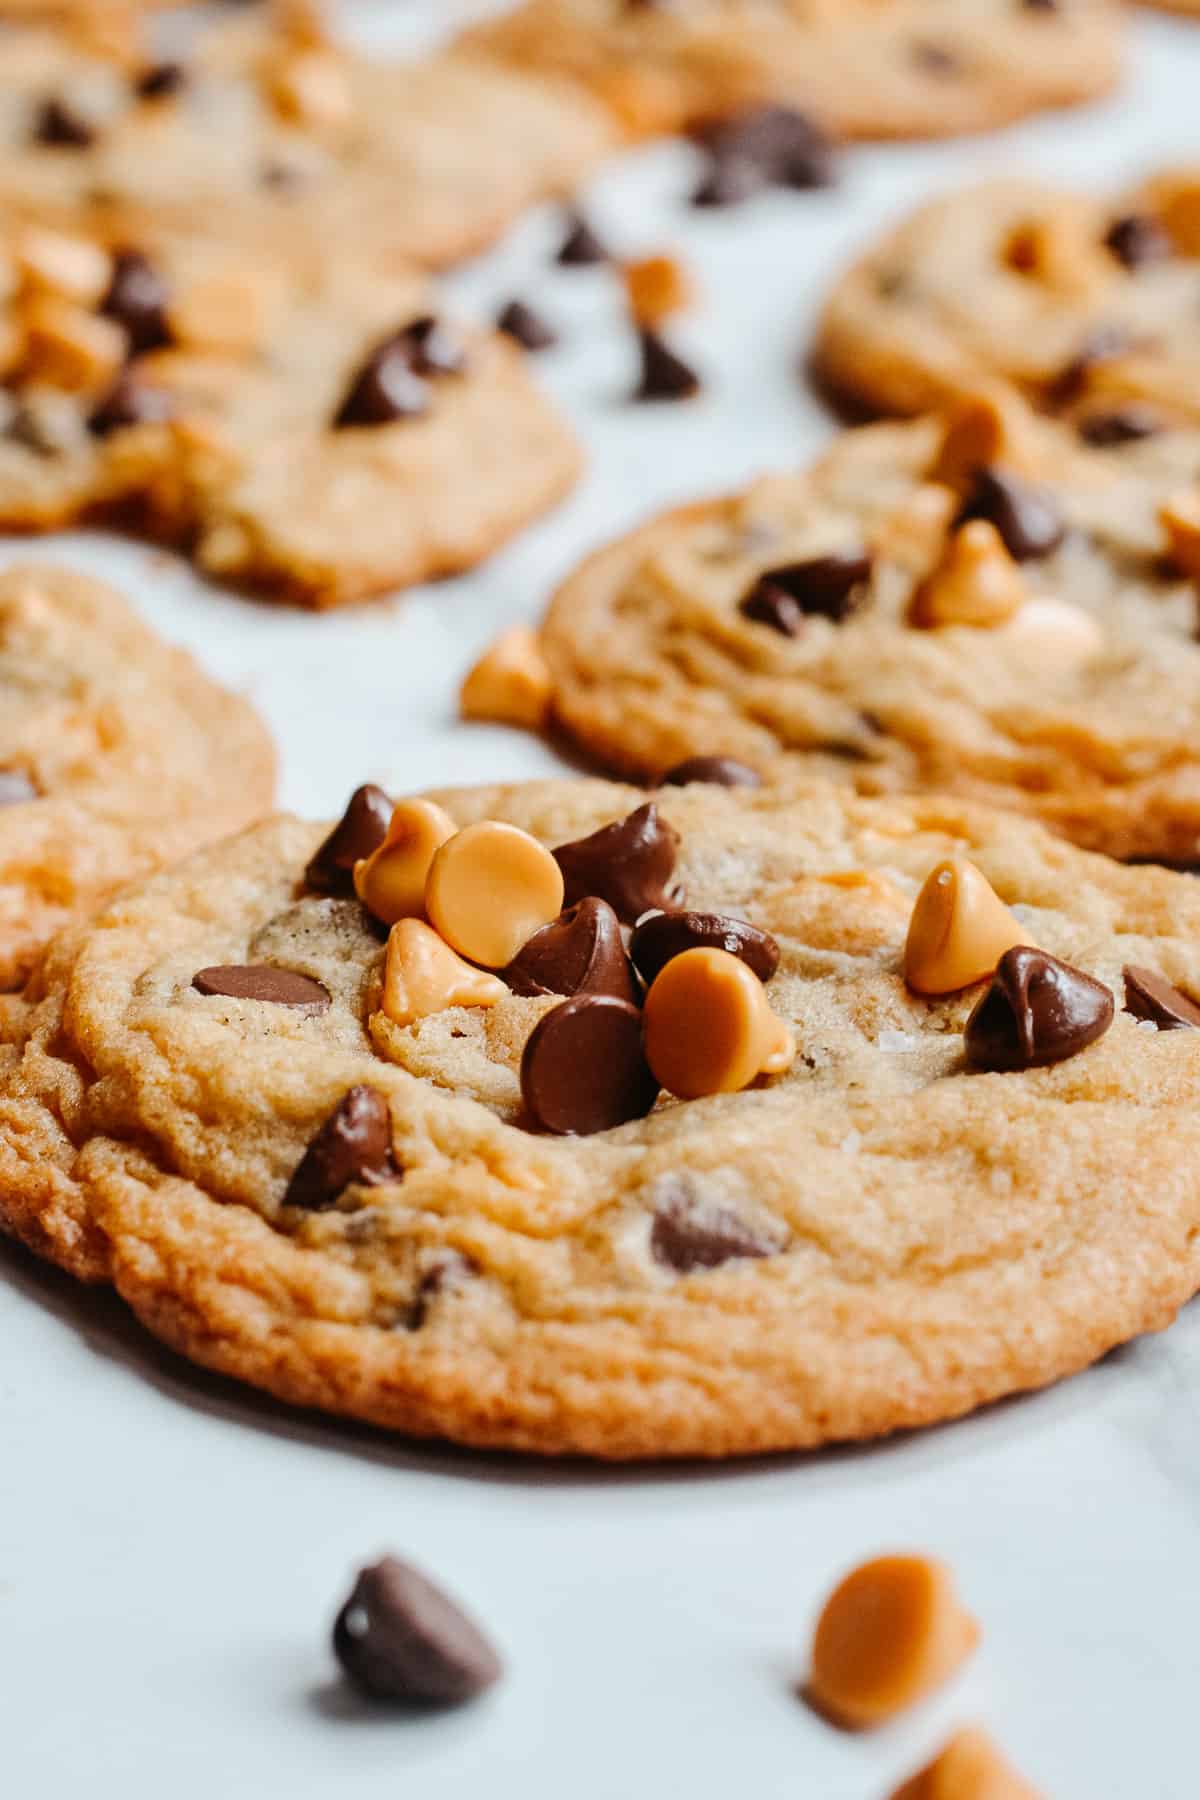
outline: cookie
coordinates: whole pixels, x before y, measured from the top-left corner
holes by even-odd
[[[980,402],[946,422],[936,419],[848,431],[811,471],[765,478],[742,494],[669,513],[591,557],[555,596],[541,634],[556,722],[606,769],[650,779],[690,756],[732,756],[772,780],[805,773],[833,777],[868,793],[940,789],[1026,812],[1087,848],[1188,864],[1200,861],[1200,650],[1197,646],[1193,498],[1200,475],[1200,433],[1170,431],[1103,452],[1087,448],[1063,428]]]
[[[267,733],[247,702],[215,685],[184,652],[160,641],[112,591],[86,577],[44,567],[15,567],[0,575],[0,994],[16,988],[53,932],[90,912],[118,886],[241,826],[269,810],[274,789],[274,756]]]
[[[513,11],[469,31],[462,42],[518,68],[573,78],[600,99],[633,135],[673,132],[767,102],[801,106],[838,135],[869,138],[929,137],[987,129],[1046,107],[1084,101],[1109,89],[1118,74],[1121,33],[1119,11],[1104,0],[979,0],[968,8],[929,0],[708,0],[681,8],[656,0],[526,0]]]
[[[594,987],[594,964],[520,958],[487,1001],[427,1000],[406,1026],[386,1015],[394,951],[337,871],[373,838],[361,795],[332,852],[322,828],[281,817],[120,896],[86,929],[52,948],[0,1053],[0,1210],[10,1230],[79,1275],[110,1281],[148,1327],[191,1358],[300,1404],[472,1444],[607,1457],[742,1454],[873,1435],[940,1419],[1075,1371],[1133,1333],[1164,1326],[1200,1282],[1192,1135],[1200,1153],[1200,1037],[1120,1010],[1125,964],[1200,993],[1200,885],[1185,877],[1089,857],[1022,820],[935,799],[866,801],[826,784],[750,792],[695,786],[652,795],[603,783],[572,780],[439,794],[415,811],[445,818],[454,870],[514,827],[530,864],[558,845],[568,903],[580,878],[625,911],[662,881],[690,918],[720,915],[775,953],[752,968],[733,951],[677,946],[646,997],[647,1056],[655,997],[703,959],[699,1011],[676,1013],[666,1055],[712,1047],[710,1003],[750,992],[792,1042],[793,1060],[751,1085],[690,1100],[627,1094],[622,1124],[593,1131],[585,1114],[637,1052],[637,1005]],[[919,888],[945,858],[967,858],[1028,948],[962,993],[924,1000],[905,981],[905,941]],[[575,1110],[576,1136],[535,1129],[529,1108],[554,1096]],[[513,885],[488,889],[484,918],[508,917]],[[1029,1056],[995,1016],[1009,995]],[[437,933],[410,916],[392,928],[397,937]],[[428,881],[444,910],[454,880]]]
[[[8,351],[0,426],[0,524],[15,529],[43,529],[83,516],[120,519],[190,549],[205,570],[302,604],[326,607],[473,565],[561,496],[577,474],[578,455],[571,431],[531,383],[520,350],[503,333],[462,331],[438,313],[425,276],[327,257],[320,243],[287,256],[246,252],[209,238],[114,214],[101,231],[89,215],[49,226],[9,219],[7,299],[0,307],[0,335]]]
[[[848,272],[836,285],[819,324],[814,361],[825,383],[875,412],[918,413],[989,380],[1008,381],[1042,410],[1072,420],[1084,434],[1105,441],[1114,409],[1125,411],[1127,433],[1152,428],[1157,423],[1200,423],[1200,325],[1193,299],[1200,266],[1200,171],[1181,169],[1162,173],[1126,194],[1105,197],[1062,191],[1031,181],[1005,180],[957,191],[923,206]]]

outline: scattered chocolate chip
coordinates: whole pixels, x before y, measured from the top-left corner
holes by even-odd
[[[120,249],[114,253],[112,274],[109,287],[100,305],[100,312],[125,327],[132,354],[140,354],[170,344],[171,336],[167,316],[170,289],[163,275],[142,252],[132,249]]]
[[[414,369],[412,344],[403,332],[391,335],[371,351],[355,373],[333,420],[334,429],[382,426],[422,415],[429,406],[429,386]]]
[[[648,987],[670,960],[690,949],[701,948],[720,949],[740,959],[765,983],[775,974],[781,956],[778,944],[772,935],[735,916],[687,911],[669,911],[652,915],[637,926],[630,942],[630,956]]]
[[[1077,398],[1085,388],[1090,371],[1095,365],[1122,355],[1130,349],[1132,340],[1128,331],[1122,326],[1099,326],[1092,330],[1083,341],[1074,355],[1050,382],[1047,391],[1048,398],[1055,405],[1065,405]]]
[[[579,993],[604,993],[636,1005],[640,996],[627,956],[617,915],[607,901],[588,895],[536,932],[500,975],[514,993],[526,996],[559,995],[569,997]]]
[[[667,908],[672,902],[667,888],[675,869],[680,841],[678,833],[660,816],[655,802],[648,802],[625,817],[579,840],[560,846],[553,853],[563,874],[567,907],[592,895],[607,901],[622,922],[632,924],[647,911]]]
[[[757,579],[740,603],[742,615],[791,637],[799,634],[806,615],[824,616],[836,624],[842,622],[860,605],[872,568],[872,558],[864,551],[827,555],[767,570]]]
[[[284,1203],[313,1211],[331,1208],[351,1183],[373,1186],[396,1177],[397,1169],[392,1156],[390,1114],[385,1096],[367,1084],[351,1087],[314,1136],[296,1168],[284,1196]]]
[[[709,177],[693,198],[700,204],[732,204],[768,184],[801,189],[822,188],[834,180],[833,147],[827,135],[804,113],[783,105],[763,105],[726,120],[720,120],[700,128],[698,135],[710,158]]]
[[[1123,971],[1125,986],[1125,1011],[1140,1019],[1153,1022],[1160,1030],[1190,1029],[1200,1028],[1200,1007],[1178,989],[1152,970],[1128,964]]]
[[[711,1269],[736,1258],[762,1258],[780,1253],[785,1241],[782,1231],[774,1234],[754,1227],[729,1205],[697,1197],[685,1183],[668,1181],[661,1184],[650,1232],[650,1248],[657,1261],[684,1275],[699,1269]]]
[[[381,788],[373,784],[365,784],[355,790],[341,819],[315,853],[305,871],[305,884],[316,892],[347,895],[353,893],[353,870],[356,862],[371,855],[384,841],[394,808],[392,800]]]
[[[469,1617],[444,1592],[407,1563],[389,1555],[373,1566],[362,1570],[334,1625],[333,1649],[345,1673],[356,1688],[369,1698],[427,1705],[455,1705],[471,1700],[493,1685],[502,1674],[502,1664],[493,1646]]]
[[[985,520],[994,525],[1011,557],[1021,562],[1045,557],[1058,547],[1065,535],[1065,525],[1058,508],[1045,490],[1020,480],[1006,471],[996,467],[985,467],[976,471],[973,488],[955,522],[960,525],[972,520]]]
[[[1133,403],[1124,407],[1088,415],[1079,422],[1077,429],[1082,440],[1095,448],[1117,448],[1158,435],[1163,429],[1162,420],[1150,408]]]
[[[555,346],[558,341],[558,335],[544,319],[524,302],[514,299],[503,307],[497,318],[497,328],[510,337],[527,351],[535,352]]]
[[[940,79],[950,78],[962,73],[965,66],[963,57],[959,52],[948,47],[928,40],[918,40],[911,45],[911,54],[914,65],[925,72]]]
[[[609,261],[610,253],[584,216],[579,211],[572,211],[567,214],[564,236],[556,255],[556,261],[563,266],[587,266]]]
[[[1162,225],[1152,216],[1141,214],[1129,214],[1116,219],[1104,235],[1103,244],[1126,269],[1135,270],[1143,266],[1168,259],[1172,253],[1171,241]]]
[[[143,424],[159,423],[170,417],[173,409],[171,398],[162,389],[157,389],[143,381],[132,367],[126,366],[87,418],[87,428],[93,436],[104,438],[119,430]]]
[[[695,783],[705,783],[732,788],[756,788],[762,785],[762,776],[758,771],[732,757],[699,755],[683,760],[665,772],[659,779],[659,786],[686,786]]]
[[[73,110],[61,97],[53,96],[46,99],[37,110],[31,132],[34,142],[47,147],[74,148],[87,148],[94,142],[96,134],[92,125]]]
[[[331,1004],[330,994],[321,983],[300,973],[267,964],[248,965],[217,965],[200,970],[193,976],[192,987],[204,996],[217,996],[281,1005],[309,1015],[324,1013]]]
[[[452,1292],[464,1286],[476,1273],[475,1265],[466,1257],[454,1250],[446,1250],[420,1277],[411,1303],[405,1313],[403,1324],[408,1331],[418,1331],[426,1324],[433,1302],[442,1294]]]
[[[173,96],[186,85],[187,73],[185,66],[177,61],[164,61],[147,67],[134,80],[134,92],[140,99],[158,99]]]
[[[691,202],[694,207],[715,209],[740,205],[761,191],[767,183],[765,175],[754,163],[744,156],[725,156],[719,159],[712,158],[708,167],[692,191]]]
[[[0,769],[0,807],[26,803],[38,797],[38,790],[24,771]]]
[[[521,1062],[521,1090],[526,1110],[538,1128],[560,1135],[587,1135],[612,1128],[646,1115],[654,1105],[660,1087],[646,1062],[642,1046],[641,1015],[636,1006],[606,994],[578,994],[542,1016],[527,1041]]]
[[[699,392],[702,384],[697,373],[671,349],[659,333],[646,327],[640,327],[638,333],[641,361],[640,376],[632,397],[640,403],[667,402],[690,398]]]
[[[1074,1055],[1102,1036],[1111,1027],[1115,1005],[1109,989],[1083,972],[1039,950],[1020,945],[1003,954],[990,986],[973,1010],[964,1030],[964,1046],[968,1060],[979,1068],[996,1071],[1017,1071],[1053,1063]]]

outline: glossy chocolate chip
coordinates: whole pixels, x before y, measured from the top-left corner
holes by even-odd
[[[577,210],[567,213],[564,235],[556,256],[557,262],[563,266],[585,266],[598,264],[610,260],[609,251],[585,217]]]
[[[1140,1019],[1152,1022],[1161,1030],[1200,1028],[1200,1006],[1154,971],[1135,965],[1127,965],[1123,971],[1125,990],[1125,1011]]]
[[[0,769],[0,807],[27,803],[38,797],[38,791],[28,775],[22,771]]]
[[[330,995],[321,983],[300,973],[266,964],[213,966],[197,971],[191,984],[200,994],[281,1005],[308,1015],[323,1013],[331,1004]]]
[[[1021,562],[1045,557],[1058,547],[1065,535],[1065,525],[1060,512],[1047,492],[995,466],[977,470],[973,487],[958,517],[959,525],[978,518],[994,525],[1011,557]]]
[[[1108,988],[1083,972],[1039,950],[1020,945],[1002,955],[990,986],[970,1015],[964,1031],[964,1046],[968,1060],[979,1068],[996,1071],[1019,1071],[1060,1061],[1084,1049],[1107,1031],[1114,1017],[1114,999]]]
[[[386,1099],[378,1090],[366,1085],[352,1086],[315,1134],[294,1172],[284,1198],[286,1204],[314,1211],[332,1207],[351,1183],[373,1186],[396,1177],[397,1171],[392,1155],[390,1115]]]
[[[861,605],[873,562],[865,551],[825,555],[766,570],[754,583],[740,602],[742,615],[788,636],[798,636],[806,616],[822,616],[836,623],[842,622]]]
[[[638,332],[640,355],[640,375],[632,397],[639,403],[671,402],[691,398],[700,391],[702,384],[696,372],[673,351],[658,332],[642,327]]]
[[[1163,428],[1162,421],[1151,408],[1132,403],[1127,406],[1090,414],[1080,421],[1077,428],[1080,438],[1094,448],[1117,448],[1159,435]]]
[[[688,950],[698,948],[720,949],[740,959],[765,983],[773,976],[779,964],[780,954],[778,943],[770,934],[735,916],[688,911],[670,911],[652,915],[636,927],[630,943],[630,955],[643,980],[648,987],[668,961]]]
[[[560,846],[553,852],[564,878],[565,903],[568,907],[591,895],[607,900],[623,923],[634,924],[645,912],[670,906],[672,898],[668,888],[675,869],[680,841],[678,833],[660,815],[655,802],[648,802],[624,818],[579,840]]]
[[[758,771],[731,757],[702,755],[685,759],[665,772],[659,779],[659,786],[685,786],[697,783],[705,783],[730,788],[756,788],[762,785],[762,776]]]
[[[333,1649],[345,1673],[357,1689],[371,1699],[440,1706],[461,1704],[476,1697],[497,1682],[503,1670],[499,1656],[477,1625],[447,1595],[412,1566],[390,1555],[361,1572],[334,1625]]]
[[[411,342],[402,333],[392,335],[372,350],[355,373],[333,419],[334,429],[379,427],[422,415],[428,408],[430,400],[429,384],[413,367]]]
[[[141,354],[167,345],[172,340],[167,315],[169,288],[164,277],[149,258],[138,250],[126,248],[115,251],[110,284],[98,310],[124,327],[132,354]]]
[[[1172,253],[1171,241],[1162,225],[1150,215],[1128,214],[1115,220],[1104,236],[1104,245],[1126,269],[1135,270],[1143,266],[1168,259]]]
[[[545,319],[524,302],[514,299],[503,307],[497,318],[497,328],[511,338],[527,351],[536,352],[556,346],[559,336]]]
[[[165,392],[146,382],[133,367],[125,367],[88,416],[87,429],[96,438],[105,438],[120,430],[147,424],[160,423],[172,416],[173,402]]]
[[[148,67],[137,76],[134,83],[134,92],[140,99],[159,99],[175,95],[186,85],[187,73],[185,66],[179,61],[164,61]]]
[[[633,976],[616,912],[606,901],[589,895],[536,932],[500,975],[514,993],[525,996],[559,995],[569,997],[579,993],[604,993],[636,1005],[640,994]]]
[[[658,1262],[681,1274],[701,1269],[711,1269],[736,1258],[761,1258],[778,1254],[786,1242],[782,1230],[774,1234],[752,1225],[729,1205],[697,1196],[687,1184],[671,1182],[663,1185],[656,1203],[650,1235],[651,1252]]]
[[[305,871],[305,884],[314,891],[327,894],[348,895],[353,893],[353,870],[356,862],[371,855],[384,841],[394,808],[392,800],[381,788],[373,784],[365,784],[355,790],[341,819],[315,853]]]
[[[578,994],[542,1016],[527,1040],[521,1063],[521,1091],[527,1113],[537,1128],[560,1135],[591,1135],[645,1116],[654,1105],[660,1087],[645,1059],[642,1044],[640,1011],[636,1006],[608,995]]]
[[[53,96],[46,99],[37,110],[33,123],[31,135],[34,142],[47,147],[87,149],[94,141],[96,134],[93,126],[60,97]]]

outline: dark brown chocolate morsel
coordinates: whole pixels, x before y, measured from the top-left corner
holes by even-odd
[[[1094,448],[1117,448],[1158,435],[1163,429],[1162,420],[1154,410],[1145,406],[1133,403],[1117,408],[1087,414],[1077,425],[1080,438]]]
[[[1129,352],[1133,341],[1127,327],[1101,324],[1095,327],[1088,333],[1074,354],[1048,384],[1048,398],[1055,405],[1066,405],[1078,398],[1086,387],[1090,372],[1096,365]]]
[[[656,1201],[650,1236],[651,1251],[657,1261],[681,1274],[701,1269],[711,1269],[736,1258],[762,1258],[780,1253],[786,1240],[782,1229],[774,1233],[752,1225],[727,1203],[701,1198],[684,1182],[665,1182]]]
[[[371,855],[384,841],[394,808],[392,800],[381,788],[373,784],[364,784],[354,791],[341,819],[315,853],[305,870],[305,882],[310,889],[321,893],[347,895],[353,893],[353,870],[356,862]]]
[[[311,1015],[322,1013],[331,1005],[330,995],[321,983],[301,973],[266,964],[212,966],[198,971],[193,977],[192,985],[200,994],[281,1005]]]
[[[563,266],[587,266],[609,261],[610,254],[607,248],[581,212],[572,211],[567,214],[563,238],[556,255],[557,262]]]
[[[691,911],[669,911],[652,915],[636,927],[630,945],[630,954],[644,982],[649,986],[669,961],[690,949],[707,948],[723,950],[745,962],[763,982],[769,981],[778,968],[780,953],[778,944],[772,935],[735,916]]]
[[[447,1249],[424,1271],[419,1280],[411,1303],[406,1310],[403,1321],[405,1328],[411,1331],[419,1331],[426,1323],[433,1304],[440,1295],[447,1294],[463,1287],[476,1275],[476,1264],[456,1250]]]
[[[535,352],[551,348],[558,343],[558,335],[545,319],[526,303],[515,298],[503,307],[497,318],[497,328],[510,337],[527,351]]]
[[[169,288],[166,279],[147,256],[137,249],[125,248],[114,252],[112,273],[108,289],[101,302],[99,311],[124,327],[132,355],[141,354],[170,344],[171,334],[168,319]]]
[[[1143,266],[1168,259],[1172,253],[1171,240],[1160,222],[1151,216],[1143,214],[1127,214],[1115,220],[1104,236],[1104,245],[1126,269],[1135,270]]]
[[[134,91],[138,98],[149,100],[171,97],[181,91],[187,80],[187,71],[185,65],[178,61],[163,61],[148,66],[134,80]]]
[[[930,40],[918,40],[911,45],[912,62],[924,72],[939,79],[947,79],[955,77],[962,73],[965,66],[963,57],[959,51]]]
[[[620,923],[611,905],[596,896],[587,896],[534,934],[501,975],[513,992],[525,996],[559,995],[569,997],[578,993],[605,993],[634,1004],[639,1001],[639,992],[623,942]]]
[[[31,134],[34,142],[45,147],[68,148],[87,148],[95,141],[96,133],[92,124],[73,109],[69,102],[58,96],[52,96],[44,100],[35,114]]]
[[[1006,952],[999,962],[991,984],[970,1015],[964,1031],[964,1046],[968,1060],[979,1068],[996,1071],[1019,1071],[1063,1060],[1084,1049],[1108,1031],[1114,1016],[1114,999],[1108,988],[1083,972],[1039,950],[1021,945]]]
[[[767,184],[802,189],[827,187],[834,179],[833,145],[828,137],[809,116],[789,106],[767,104],[700,128],[698,135],[710,158],[709,177],[693,198],[699,204],[731,204]]]
[[[632,397],[638,403],[670,402],[691,398],[700,391],[702,384],[696,372],[674,352],[657,331],[643,327],[638,330],[640,354],[640,375]]]
[[[680,841],[678,833],[659,813],[655,802],[648,802],[622,819],[583,838],[559,847],[553,852],[564,878],[566,906],[571,906],[592,895],[609,902],[622,922],[633,925],[646,911],[666,908],[673,902],[668,887],[675,869]]]
[[[132,365],[121,370],[107,392],[101,397],[87,420],[88,431],[95,437],[104,438],[120,430],[147,424],[161,423],[171,416],[174,406],[169,395],[146,382]]]
[[[612,1128],[644,1116],[653,1108],[660,1087],[647,1065],[642,1046],[640,1011],[636,1006],[608,995],[579,994],[542,1016],[526,1043],[521,1066],[521,1092],[529,1117],[540,1129],[560,1135],[587,1135]]]
[[[997,467],[988,467],[977,470],[973,487],[956,521],[959,525],[974,520],[985,520],[995,527],[1010,555],[1019,562],[1045,557],[1058,547],[1065,535],[1065,525],[1061,513],[1047,492]]]
[[[314,1136],[296,1168],[284,1197],[285,1203],[313,1211],[331,1208],[351,1183],[373,1186],[397,1177],[398,1172],[392,1155],[390,1114],[385,1096],[367,1084],[351,1087]]]
[[[422,415],[428,409],[430,394],[428,383],[414,368],[412,346],[404,333],[391,335],[370,352],[353,376],[332,421],[335,429],[379,427]]]
[[[1200,1006],[1154,971],[1135,965],[1127,965],[1123,971],[1125,987],[1125,1011],[1140,1019],[1153,1022],[1160,1030],[1191,1029],[1200,1028]]]
[[[747,158],[728,155],[718,159],[714,157],[692,191],[691,204],[697,208],[714,209],[737,206],[763,190],[767,183],[763,171]]]
[[[739,604],[744,617],[769,626],[787,636],[797,636],[806,616],[822,616],[837,624],[846,620],[861,603],[873,567],[869,553],[859,551],[820,556],[766,570],[754,582]]]
[[[467,361],[465,348],[454,331],[434,315],[423,315],[412,321],[396,334],[395,343],[407,347],[412,367],[418,374],[433,377],[457,374],[463,371]]]
[[[24,771],[0,769],[0,807],[26,803],[38,798],[38,790],[28,775]]]
[[[762,776],[757,770],[731,757],[700,755],[686,759],[667,770],[659,779],[659,786],[685,786],[697,783],[703,783],[731,788],[756,788],[762,785]]]
[[[423,1705],[449,1706],[468,1702],[493,1685],[503,1672],[500,1657],[479,1628],[447,1595],[412,1566],[389,1555],[373,1566],[362,1570],[334,1625],[333,1649],[347,1677],[360,1692],[372,1699]]]

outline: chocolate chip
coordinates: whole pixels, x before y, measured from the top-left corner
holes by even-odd
[[[1142,214],[1127,214],[1115,220],[1103,237],[1104,245],[1126,269],[1135,270],[1143,266],[1168,259],[1172,253],[1171,241],[1162,225],[1151,216]]]
[[[1057,15],[1061,9],[1060,0],[1019,0],[1021,10],[1048,15]]]
[[[185,66],[177,61],[164,61],[147,67],[134,81],[134,92],[140,99],[159,99],[175,95],[186,85],[187,73]]]
[[[521,1090],[526,1110],[538,1128],[560,1135],[587,1135],[612,1128],[644,1116],[653,1108],[660,1087],[646,1062],[642,1046],[641,1015],[636,1006],[605,994],[578,994],[542,1016],[527,1041],[521,1062]]]
[[[333,420],[334,429],[384,426],[407,418],[420,417],[428,408],[430,396],[428,383],[413,369],[413,345],[403,333],[393,334],[371,351],[355,373]]]
[[[918,68],[939,79],[954,77],[962,73],[965,66],[961,53],[946,46],[931,41],[923,40],[911,44],[912,61]]]
[[[659,814],[656,804],[649,801],[624,818],[581,839],[559,847],[553,853],[563,874],[567,907],[591,895],[609,902],[622,922],[633,924],[647,911],[667,908],[672,902],[667,888],[675,869],[680,841],[678,833]]]
[[[173,410],[171,398],[163,391],[145,383],[132,367],[126,366],[87,418],[87,428],[94,437],[104,438],[117,431],[144,424],[159,423],[170,417]]]
[[[717,209],[739,205],[761,191],[767,183],[764,173],[748,158],[740,156],[726,156],[712,159],[707,169],[692,191],[691,204],[696,207]]]
[[[613,908],[604,900],[589,895],[562,913],[559,918],[538,930],[501,974],[513,992],[527,997],[554,994],[568,997],[582,992],[607,994],[636,1005],[639,994],[622,938],[620,923]]]
[[[248,965],[217,965],[200,970],[193,976],[192,987],[203,995],[262,1002],[284,1006],[307,1015],[314,1015],[325,1012],[331,1004],[330,994],[321,983],[300,973],[266,964]]]
[[[783,105],[763,105],[726,120],[719,120],[700,129],[699,135],[710,157],[710,183],[732,182],[733,194],[703,204],[729,204],[766,184],[805,189],[829,186],[834,178],[831,141],[807,114]]]
[[[353,870],[356,862],[369,856],[383,843],[394,809],[392,800],[381,788],[373,784],[365,784],[355,790],[341,819],[315,853],[305,871],[305,884],[316,892],[347,895],[353,893]]]
[[[796,636],[801,631],[805,615],[823,616],[836,623],[844,621],[861,604],[872,569],[872,559],[865,551],[826,555],[767,570],[756,580],[739,605],[744,617],[765,624],[787,636]]]
[[[762,1258],[780,1253],[785,1241],[782,1231],[776,1234],[755,1228],[730,1206],[698,1197],[683,1182],[662,1182],[650,1233],[650,1248],[656,1260],[679,1273],[689,1273],[697,1269],[711,1269],[736,1258]]]
[[[558,341],[558,335],[544,319],[524,302],[514,299],[503,307],[497,318],[497,328],[510,337],[527,351],[535,352],[555,346]]]
[[[405,1312],[403,1324],[410,1331],[418,1331],[426,1324],[433,1302],[442,1294],[452,1292],[464,1286],[476,1273],[475,1265],[466,1257],[454,1250],[447,1250],[441,1254],[438,1260],[425,1270],[417,1284],[413,1300]]]
[[[396,334],[393,342],[407,347],[412,367],[418,374],[432,377],[462,373],[466,365],[466,352],[459,338],[448,326],[433,315],[424,315],[412,321]]]
[[[1161,1030],[1200,1028],[1200,1007],[1179,990],[1154,971],[1139,966],[1127,965],[1123,971],[1125,986],[1125,1011],[1140,1019],[1151,1021]]]
[[[373,1566],[362,1570],[334,1625],[333,1648],[348,1679],[368,1698],[429,1705],[455,1705],[471,1700],[493,1685],[502,1674],[502,1664],[493,1646],[469,1617],[444,1592],[407,1563],[389,1555]]]
[[[96,134],[92,125],[73,110],[67,102],[59,97],[49,97],[39,107],[35,116],[31,134],[34,141],[44,147],[87,148],[94,142]]]
[[[720,949],[740,959],[765,983],[773,976],[779,964],[780,954],[778,943],[770,934],[735,916],[688,911],[669,911],[652,915],[636,927],[630,943],[630,954],[646,985],[650,985],[668,961],[688,950],[698,948]]]
[[[584,216],[579,211],[572,211],[567,214],[564,236],[556,255],[556,261],[563,266],[587,266],[609,261],[610,253]]]
[[[690,398],[700,391],[702,383],[697,373],[673,351],[658,332],[642,326],[638,332],[641,361],[640,376],[632,397],[639,403],[668,402]]]
[[[0,769],[0,807],[26,803],[38,798],[38,790],[24,771]]]
[[[292,194],[302,189],[307,183],[307,176],[304,170],[293,164],[289,164],[276,159],[271,159],[262,165],[259,174],[259,180],[262,186],[282,195]]]
[[[166,280],[147,256],[134,249],[121,249],[114,253],[112,276],[99,310],[125,328],[132,354],[140,354],[170,344],[171,335],[167,317],[169,290]]]
[[[1115,1005],[1109,989],[1083,972],[1039,950],[1019,945],[1002,955],[990,986],[973,1010],[964,1029],[964,1048],[969,1061],[980,1068],[997,1071],[1017,1071],[1052,1063],[1074,1055],[1103,1035],[1111,1027]]]
[[[1060,512],[1047,492],[996,467],[985,467],[976,471],[973,488],[955,522],[959,525],[974,520],[985,520],[994,525],[1011,557],[1021,562],[1046,557],[1061,543],[1065,535],[1065,525]]]
[[[659,786],[685,786],[695,783],[705,783],[731,788],[756,788],[762,785],[762,776],[758,771],[730,757],[701,755],[685,759],[668,770],[659,778]]]
[[[392,1156],[390,1114],[385,1096],[367,1084],[351,1087],[314,1136],[294,1172],[284,1197],[285,1204],[315,1211],[332,1207],[351,1183],[373,1186],[396,1177],[397,1169]]]
[[[1116,448],[1158,435],[1163,429],[1162,421],[1151,409],[1134,403],[1124,407],[1088,415],[1078,423],[1078,433],[1083,441],[1096,448]]]
[[[1122,326],[1097,326],[1085,338],[1073,356],[1050,382],[1047,391],[1048,398],[1055,405],[1065,405],[1078,398],[1085,387],[1091,369],[1097,364],[1123,355],[1130,349],[1132,340],[1128,331]]]

